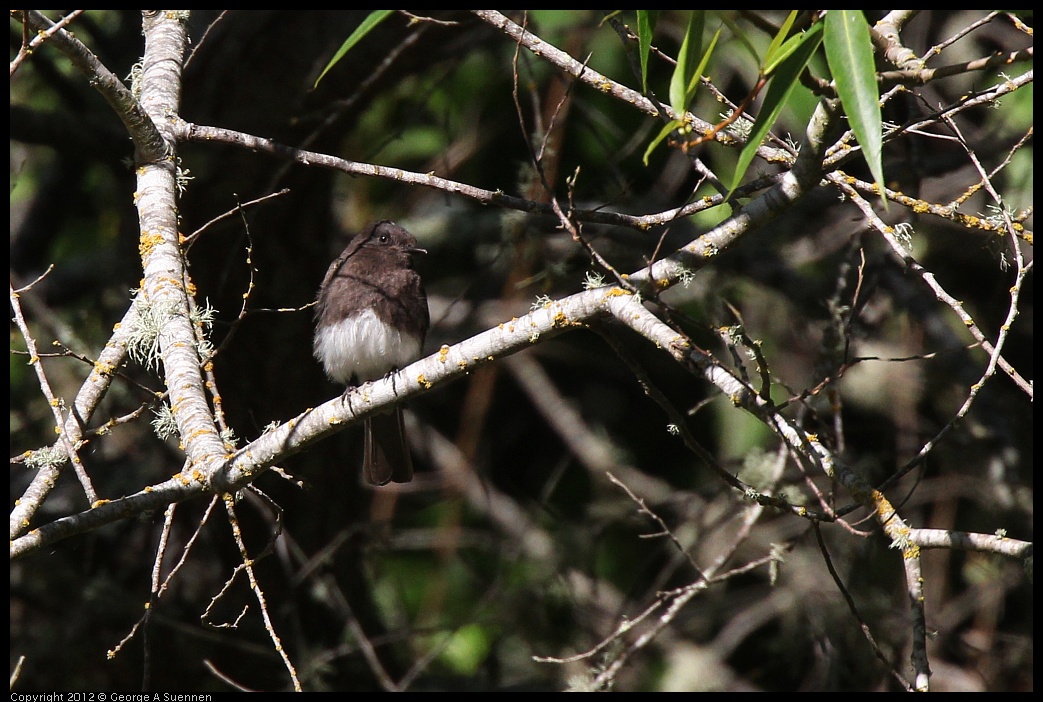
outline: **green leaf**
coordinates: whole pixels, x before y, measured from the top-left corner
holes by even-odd
[[[721,34],[720,27],[715,34],[695,71],[693,72],[688,85],[687,92],[687,99],[690,104],[698,88],[701,78],[704,73]]]
[[[456,674],[466,676],[474,676],[479,670],[492,649],[489,632],[477,624],[468,624],[462,626],[454,632],[442,650],[440,657]]]
[[[766,52],[762,72],[763,75],[771,75],[774,67],[784,59],[788,53],[792,53],[792,48],[787,52],[783,44],[790,45],[795,39],[799,43],[800,38],[799,35],[792,37],[788,40],[785,40],[798,14],[798,11],[792,10],[783,25],[773,39]]]
[[[701,77],[707,65],[721,34],[721,29],[718,29],[697,67],[691,76],[685,90],[685,108],[676,112],[683,115],[695,94],[698,88]],[[682,120],[673,120],[663,127],[659,134],[652,140],[647,148],[642,161],[647,167],[649,157],[652,152],[663,140],[667,136],[676,129],[684,131],[688,128],[686,122]],[[671,84],[671,94],[674,90],[674,80]],[[674,78],[678,77],[679,72],[675,71]]]
[[[801,48],[808,39],[808,32],[794,35],[780,43],[779,39],[785,37],[797,15],[792,13],[775,39],[766,56],[762,72],[766,76],[772,76],[780,64],[799,48]],[[821,23],[817,23],[807,31],[821,31]],[[821,38],[816,41],[821,42]]]
[[[791,38],[797,41],[782,62],[777,64],[776,69],[766,92],[764,100],[748,139],[738,159],[730,190],[733,191],[740,183],[759,146],[774,124],[793,91],[799,83],[800,74],[806,67],[823,40],[823,24],[819,21],[802,34]]]
[[[699,69],[693,70],[696,60],[700,56],[705,15],[704,11],[692,11],[688,23],[677,60],[677,64],[670,83],[669,92],[671,107],[679,114],[686,112],[692,97],[698,85]],[[700,65],[706,65],[704,57]]]
[[[838,94],[848,119],[883,198],[884,180],[882,166],[882,122],[873,51],[868,25],[861,11],[855,10],[829,10],[826,16],[825,25],[825,48],[828,65],[836,85]]]
[[[659,11],[647,11],[637,10],[637,17],[640,63],[642,86],[642,90],[647,93],[647,62],[655,27],[658,17]]]
[[[644,166],[647,166],[650,155],[659,144],[673,131],[684,126],[685,122],[678,120],[672,120],[662,128],[658,135],[651,141],[644,154],[643,159]]]
[[[323,70],[318,78],[317,78],[313,87],[316,87],[321,80],[330,69],[339,62],[342,57],[357,43],[382,21],[394,12],[394,10],[373,10],[363,21],[341,46],[335,55]]]

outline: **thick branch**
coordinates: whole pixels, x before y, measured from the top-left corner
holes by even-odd
[[[445,345],[437,352],[383,379],[365,384],[343,398],[338,397],[302,414],[260,437],[232,455],[212,477],[212,484],[207,483],[207,476],[192,469],[127,497],[99,504],[92,510],[63,518],[34,530],[11,542],[11,557],[19,557],[62,539],[132,515],[204,494],[211,489],[230,492],[247,485],[272,466],[315,442],[381,410],[469,372],[480,365],[536,344],[572,328],[583,328],[585,321],[612,315],[681,361],[686,357],[687,349],[681,337],[651,314],[635,296],[615,287],[604,287],[575,294],[559,301],[548,303],[525,316],[513,319],[450,347]]]
[[[191,464],[207,473],[227,452],[210,408],[201,372],[201,361],[190,316],[186,284],[188,278],[177,229],[177,176],[174,156],[138,169],[137,200],[140,227],[139,246],[145,276],[143,290],[147,304],[152,307],[152,316],[160,321],[159,342],[170,403],[184,448]],[[169,118],[178,110],[181,88],[181,68],[187,37],[182,17],[168,12],[146,11],[143,21],[146,43],[142,74],[142,103],[169,141],[173,153],[174,129]]]

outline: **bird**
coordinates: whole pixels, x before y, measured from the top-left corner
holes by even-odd
[[[344,396],[360,384],[380,378],[411,363],[420,357],[430,322],[426,293],[421,277],[414,267],[414,255],[426,252],[409,231],[389,220],[380,220],[368,225],[352,239],[344,250],[331,264],[320,287],[317,299],[313,353],[331,380],[345,386]],[[364,478],[372,485],[411,482],[413,475],[412,460],[406,443],[401,408],[397,404],[389,410],[364,418]]]

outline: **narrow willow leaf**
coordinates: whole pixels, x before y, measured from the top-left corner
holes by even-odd
[[[685,123],[679,120],[672,120],[662,128],[658,135],[651,141],[644,154],[643,159],[643,164],[647,167],[650,155],[659,144],[672,132],[676,129],[683,127]]]
[[[786,38],[799,12],[793,9],[773,39],[765,54],[764,65],[762,72],[763,75],[770,75],[772,70],[772,64],[778,65],[785,57],[780,51],[780,47],[785,43],[791,43]],[[800,38],[795,36],[790,38],[790,40]]]
[[[718,29],[691,78],[686,90],[687,100],[689,105],[697,90],[702,75],[717,44],[722,30]],[[643,162],[647,167],[650,154],[669,133],[676,129],[684,129],[687,123],[683,120],[674,120],[667,124],[649,145],[644,155]],[[683,115],[683,111],[677,114]]]
[[[342,45],[334,56],[323,70],[318,78],[317,78],[313,87],[317,87],[318,84],[328,71],[339,62],[342,57],[359,41],[363,38],[376,26],[387,17],[392,14],[395,10],[375,10],[370,13]]]
[[[873,51],[868,25],[861,11],[855,10],[831,10],[826,14],[825,27],[825,47],[828,66],[835,82],[842,105],[882,196],[884,183],[882,164],[882,122]]]
[[[691,13],[678,57],[676,67],[670,82],[669,93],[671,106],[677,114],[682,114],[687,111],[691,97],[689,87],[692,83],[693,68],[702,51],[701,47],[705,13],[697,10]],[[696,79],[695,86],[699,85]]]
[[[759,146],[774,124],[797,84],[801,73],[806,67],[823,40],[822,22],[815,24],[805,32],[797,37],[798,43],[785,59],[778,65],[766,92],[764,100],[748,139],[738,159],[729,194],[739,185]]]
[[[653,35],[659,12],[650,10],[637,10],[637,17],[640,66],[641,71],[642,91],[647,93],[647,64]]]
[[[716,46],[721,34],[720,27],[715,34],[695,71],[692,74],[687,89],[687,98],[689,105],[694,97],[711,56]]]
[[[713,52],[713,48],[717,46],[717,42],[721,37],[721,30],[718,29],[706,50],[696,69],[688,80],[688,87],[685,93],[685,99],[689,105],[692,104],[692,100],[696,97],[696,93],[699,89],[699,82],[703,77],[703,73],[706,69],[706,65],[710,63],[710,56]]]

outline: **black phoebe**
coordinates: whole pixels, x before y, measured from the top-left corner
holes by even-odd
[[[418,359],[430,323],[426,295],[420,276],[412,267],[413,253],[425,253],[412,234],[390,221],[380,221],[369,225],[351,241],[343,252],[330,266],[319,291],[313,352],[332,380],[350,388],[381,377]],[[413,476],[412,462],[405,441],[401,409],[397,405],[388,413],[365,418],[364,475],[371,484],[382,485],[392,480],[401,483],[409,482]]]

